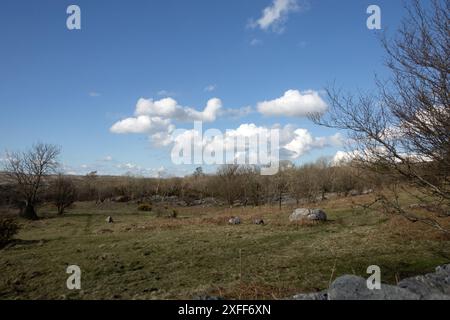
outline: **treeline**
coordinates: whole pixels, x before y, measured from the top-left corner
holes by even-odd
[[[257,206],[267,204],[277,204],[281,206],[282,202],[288,200],[298,202],[313,202],[322,200],[331,194],[346,196],[350,194],[359,194],[367,190],[375,188],[381,184],[381,180],[374,177],[367,179],[369,174],[349,165],[341,165],[337,166],[327,159],[321,159],[314,163],[297,166],[287,161],[281,163],[279,172],[275,175],[269,176],[260,175],[260,168],[255,166],[233,165],[220,166],[215,174],[205,174],[200,166],[193,174],[185,177],[161,178],[150,178],[130,176],[100,176],[93,172],[84,176],[74,176],[54,175],[46,177],[38,198],[38,203],[54,203],[59,213],[63,213],[66,208],[76,201],[94,201],[101,204],[106,201],[127,202],[131,201],[140,202],[163,201],[174,198],[188,205],[198,204],[200,199],[213,198],[228,206],[239,205]],[[21,206],[23,201],[13,184],[1,184],[0,189],[0,203]]]

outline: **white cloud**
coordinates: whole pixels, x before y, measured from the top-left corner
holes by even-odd
[[[282,97],[273,100],[260,102],[257,105],[258,111],[264,115],[269,116],[283,116],[302,117],[307,116],[312,113],[324,113],[327,109],[327,105],[323,99],[320,96],[318,92],[311,90],[301,92],[297,90],[287,90]]]
[[[355,152],[337,151],[337,152],[333,158],[332,163],[336,165],[338,165],[350,162],[352,160],[356,157],[356,153]]]
[[[232,118],[241,118],[247,116],[253,112],[253,108],[251,106],[247,106],[245,107],[239,108],[235,108],[223,109],[220,113],[221,116],[224,116]]]
[[[298,128],[293,125],[284,125],[286,126],[275,125],[271,127],[260,126],[250,123],[245,123],[234,129],[228,130],[220,136],[210,137],[201,137],[197,130],[186,130],[174,137],[173,141],[177,150],[182,149],[182,145],[189,145],[193,141],[197,147],[204,147],[207,153],[221,148],[225,153],[230,152],[234,152],[236,147],[235,140],[243,137],[248,138],[268,134],[270,129],[279,129],[280,137],[279,149],[281,158],[297,159],[314,149],[320,149],[332,146],[340,145],[336,135],[327,137],[313,137],[307,129]],[[239,154],[243,154],[247,151],[243,149],[235,151]]]
[[[298,0],[273,0],[273,3],[269,6],[263,9],[261,17],[257,20],[250,23],[253,28],[257,27],[263,30],[271,29],[277,32],[281,32],[285,29],[283,25],[287,18],[288,14],[299,9]]]
[[[120,120],[111,126],[110,131],[119,134],[133,133],[140,134],[146,134],[154,145],[160,147],[165,147],[177,142],[173,135],[176,128],[174,121],[186,122],[193,121],[214,122],[219,116],[235,118],[243,117],[254,111],[251,106],[232,109],[223,109],[221,100],[217,98],[210,99],[202,111],[179,105],[177,101],[172,98],[165,98],[158,100],[140,98],[136,104],[134,116]],[[301,93],[296,90],[289,90],[280,98],[270,101],[265,101],[258,104],[258,112],[267,115],[304,116],[311,112],[325,111],[326,105],[317,92],[309,91]],[[281,129],[281,144],[283,151],[289,153],[289,157],[298,157],[313,148],[337,144],[338,137],[312,138],[306,130],[287,125]],[[225,137],[227,139],[233,136],[248,136],[259,130],[268,129],[250,124],[243,124],[236,129],[228,131]]]
[[[106,156],[101,160],[107,162],[113,161],[113,157],[109,155],[107,156]]]
[[[182,121],[196,121],[194,120],[209,122],[215,121],[217,115],[222,106],[221,100],[217,98],[213,98],[208,101],[204,111],[198,111],[192,108],[180,106],[174,98],[164,98],[160,100],[154,101],[151,99],[140,98],[137,103],[135,113],[136,116],[140,116],[144,115],[148,116],[159,117],[167,119]]]
[[[206,86],[204,89],[205,92],[211,92],[216,90],[217,88],[218,87],[214,84],[213,84]]]
[[[193,121],[214,122],[218,116],[228,112],[222,109],[222,104],[221,100],[217,98],[213,98],[208,101],[203,111],[199,111],[192,108],[179,105],[177,101],[169,97],[158,100],[146,99],[142,98],[138,100],[135,109],[135,116],[123,119],[115,123],[111,126],[110,131],[117,134],[137,133],[148,134],[151,140],[155,146],[166,146],[172,143],[171,134],[175,129],[174,121],[188,122]]]
[[[169,145],[173,142],[172,140],[172,136],[171,134],[173,130],[170,128],[169,130],[165,131],[156,132],[150,136],[150,140],[153,144],[154,145],[158,147],[164,147]]]
[[[111,132],[119,134],[132,133],[148,133],[162,131],[170,131],[172,127],[170,119],[163,119],[159,117],[151,117],[147,115],[140,115],[142,116],[127,118],[122,120],[115,123],[110,129]]]
[[[139,169],[141,168],[137,165],[133,163],[121,163],[123,164],[118,164],[116,167],[120,169],[125,169],[132,170]]]

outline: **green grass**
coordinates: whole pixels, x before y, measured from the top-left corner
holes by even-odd
[[[394,283],[401,278],[432,271],[435,266],[450,262],[450,241],[427,227],[374,213],[354,210],[348,198],[321,204],[328,214],[331,221],[323,224],[307,225],[289,224],[288,217],[293,208],[284,208],[281,212],[275,207],[226,209],[222,208],[178,208],[178,219],[158,218],[153,212],[140,212],[134,204],[108,204],[98,207],[91,203],[81,203],[61,217],[55,217],[53,210],[44,208],[39,212],[47,217],[35,222],[21,221],[22,229],[16,238],[21,240],[0,251],[0,299],[164,299],[191,298],[201,295],[219,295],[229,298],[264,299],[285,298],[295,293],[315,291],[326,288],[333,279],[343,274],[355,274],[367,277],[366,268],[373,264],[381,266],[383,282]],[[80,266],[82,273],[82,291],[73,291],[66,289],[66,267],[73,264]],[[238,214],[243,220],[243,225],[232,226],[226,225],[227,217]],[[268,223],[264,226],[251,224],[253,217],[261,217]],[[104,221],[109,214],[115,219],[112,225]]]

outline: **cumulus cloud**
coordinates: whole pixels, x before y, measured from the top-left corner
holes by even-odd
[[[133,133],[138,134],[146,134],[155,146],[163,147],[178,143],[174,136],[175,128],[175,121],[182,122],[198,121],[207,122],[213,122],[219,117],[239,118],[249,115],[254,109],[250,106],[240,108],[228,109],[223,108],[221,100],[217,98],[210,99],[202,111],[182,106],[174,99],[169,97],[158,100],[140,98],[135,106],[134,116],[120,120],[111,126],[110,131],[117,134]],[[280,98],[270,101],[259,102],[257,108],[261,114],[272,116],[276,115],[291,116],[304,116],[312,112],[322,112],[326,109],[326,105],[317,92],[313,91],[300,92],[296,90],[289,90]],[[293,158],[298,157],[311,149],[337,143],[338,137],[326,137],[313,138],[307,130],[288,125],[280,128],[281,147],[283,152]],[[223,139],[229,139],[239,137],[247,137],[258,133],[258,130],[266,130],[271,128],[261,127],[244,123],[236,129],[228,131]]]
[[[341,165],[339,164],[347,163],[351,161],[357,156],[357,152],[355,151],[351,152],[345,151],[337,151],[334,157],[333,158],[332,163],[336,165]]]
[[[261,17],[257,20],[250,23],[251,27],[255,28],[259,28],[265,31],[271,29],[277,32],[282,32],[284,29],[284,24],[288,16],[291,12],[299,10],[300,7],[297,0],[273,0],[271,5],[263,9]]]
[[[301,92],[297,90],[287,90],[282,97],[272,100],[260,102],[257,104],[257,108],[260,113],[267,116],[280,116],[303,117],[313,113],[324,113],[327,109],[327,103],[322,99],[317,91],[310,90]]]
[[[241,118],[247,116],[253,112],[253,108],[250,106],[245,106],[247,107],[222,109],[220,113],[221,116],[224,116],[232,118]]]
[[[127,118],[122,120],[115,123],[110,129],[111,132],[119,134],[132,133],[149,133],[161,131],[169,131],[174,127],[171,123],[170,119],[164,119],[160,117],[151,117],[147,115],[140,115],[142,116]]]
[[[181,106],[175,99],[168,97],[159,100],[147,99],[142,98],[138,100],[135,107],[134,116],[123,119],[113,124],[110,129],[111,133],[122,134],[132,133],[139,134],[147,134],[155,146],[166,146],[172,143],[171,135],[175,128],[174,121],[183,122],[191,122],[196,121],[209,122],[213,122],[220,116],[235,118],[246,116],[253,111],[250,106],[233,109],[223,109],[221,100],[217,98],[209,99],[204,109],[200,111],[190,107]]]
[[[160,100],[154,101],[151,99],[140,98],[137,103],[135,113],[136,116],[143,116],[141,115],[158,117],[181,121],[196,121],[194,120],[209,122],[215,121],[217,115],[222,106],[221,100],[217,98],[213,98],[208,101],[204,111],[198,111],[192,108],[180,106],[174,98],[165,98]]]
[[[275,125],[271,127],[262,126],[258,126],[252,123],[244,123],[235,129],[229,130],[222,134],[211,136],[201,136],[200,132],[194,129],[190,130],[184,130],[178,134],[173,139],[175,149],[180,150],[184,146],[193,144],[194,148],[203,148],[208,155],[216,150],[222,150],[224,154],[229,153],[236,153],[236,158],[246,154],[250,155],[253,152],[257,152],[257,150],[249,150],[247,145],[237,145],[236,141],[268,135],[271,129],[279,129],[279,148],[280,158],[290,159],[294,160],[299,158],[314,149],[318,149],[340,145],[340,141],[338,140],[336,135],[327,137],[313,137],[311,133],[306,129],[298,128],[293,125],[284,125],[286,126]]]

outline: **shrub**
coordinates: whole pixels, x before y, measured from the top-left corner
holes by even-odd
[[[19,229],[19,226],[14,219],[8,218],[2,218],[4,219],[0,219],[0,244],[4,244],[8,242],[17,233]]]
[[[177,210],[171,209],[173,210],[168,209],[165,207],[156,207],[154,211],[157,217],[162,218],[177,218],[178,214]]]
[[[138,210],[141,211],[145,211],[147,212],[152,211],[152,205],[151,205],[147,203],[143,203],[145,204],[141,204],[138,206]]]

